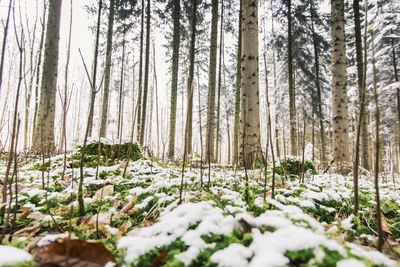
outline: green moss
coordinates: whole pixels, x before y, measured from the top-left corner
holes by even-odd
[[[281,161],[279,166],[275,167],[275,173],[280,174],[278,175],[293,176],[298,176],[302,173],[303,169],[303,167],[305,172],[309,172],[312,174],[317,174],[315,166],[313,162],[308,160],[305,161],[303,166],[302,161],[294,159],[289,158]]]
[[[289,265],[292,266],[309,266],[308,263],[313,257],[314,259],[314,254],[313,249],[303,249],[305,250],[292,251],[288,251],[284,254],[289,260]]]

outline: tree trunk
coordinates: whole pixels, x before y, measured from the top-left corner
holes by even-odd
[[[123,94],[124,76],[125,56],[125,37],[126,33],[125,26],[124,27],[123,32],[122,51],[121,59],[120,82],[119,95],[118,114],[118,124],[117,135],[121,143],[122,135],[122,124],[123,102]]]
[[[208,92],[208,102],[207,123],[206,146],[206,154],[208,162],[215,162],[214,156],[215,132],[215,103],[216,75],[217,53],[218,24],[218,0],[212,0],[211,36],[210,41],[210,52],[209,69]]]
[[[174,22],[172,46],[173,46],[172,63],[172,71],[171,94],[170,119],[169,137],[168,158],[173,159],[175,152],[175,143],[176,121],[177,95],[178,80],[179,58],[180,34],[180,0],[174,0],[173,20]]]
[[[150,30],[151,10],[150,8],[151,0],[147,0],[146,19],[146,40],[145,61],[144,86],[143,91],[143,101],[141,119],[141,128],[140,137],[139,141],[142,147],[144,144],[144,139],[146,124],[146,115],[148,90],[149,70],[149,65],[150,43]]]
[[[111,76],[111,60],[113,45],[113,31],[115,11],[115,0],[110,0],[110,3],[108,21],[107,41],[106,48],[106,60],[104,78],[104,87],[102,103],[101,110],[100,133],[100,137],[106,137],[107,126],[108,110],[109,95]]]
[[[196,40],[196,28],[197,4],[197,0],[192,0],[192,11],[190,23],[191,31],[189,54],[189,73],[187,87],[187,95],[188,93],[187,100],[187,120],[185,132],[185,150],[187,155],[192,155],[192,132],[193,110],[193,96],[194,92],[193,88],[194,72],[195,50]]]
[[[48,152],[53,152],[55,147],[54,138],[55,105],[57,85],[58,63],[59,50],[60,26],[62,0],[54,0],[49,2],[49,10],[45,46],[44,67],[43,65],[42,85],[40,95],[37,124],[33,134],[33,150],[37,152],[44,151]]]
[[[315,80],[315,84],[317,91],[318,104],[317,114],[318,118],[319,118],[321,150],[321,162],[324,164],[326,160],[326,151],[325,136],[325,132],[323,118],[324,118],[322,108],[322,92],[320,84],[319,67],[319,58],[317,45],[318,45],[315,32],[314,26],[315,12],[313,4],[311,7],[311,26],[313,38],[314,58],[315,73],[316,77]]]
[[[296,127],[296,114],[295,91],[294,85],[293,66],[293,55],[292,26],[291,2],[292,0],[287,0],[287,6],[288,12],[287,10],[288,32],[288,81],[289,93],[289,106],[290,128],[291,154],[295,156],[297,155],[297,145],[296,138],[297,140]]]
[[[36,128],[38,114],[39,98],[39,87],[40,83],[41,67],[42,54],[43,50],[45,35],[45,31],[47,6],[46,1],[44,1],[43,12],[42,19],[43,17],[41,33],[40,42],[38,50],[37,60],[36,71],[35,94],[34,114],[33,119],[33,133],[35,130],[35,126]]]
[[[98,59],[99,49],[100,27],[101,23],[102,1],[104,0],[99,0],[98,11],[98,16],[96,32],[96,36],[94,50],[93,68],[92,81],[93,90],[90,91],[90,101],[95,101],[95,99],[97,91],[97,71]],[[89,109],[88,119],[89,125],[88,123],[89,127],[88,134],[89,132],[89,137],[92,136],[94,109]]]
[[[67,122],[66,124],[67,115],[67,111],[69,106],[68,89],[68,76],[69,72],[70,56],[71,46],[72,32],[73,10],[73,5],[72,0],[71,0],[70,5],[70,13],[69,28],[68,39],[67,50],[67,54],[66,58],[67,58],[65,69],[64,80],[64,88],[62,106],[63,111],[62,116],[61,137],[60,145],[60,149],[63,149],[64,152],[66,152],[66,130]]]
[[[220,139],[220,117],[221,95],[222,77],[224,70],[224,54],[223,56],[224,50],[224,35],[223,31],[224,17],[224,0],[221,0],[221,11],[220,32],[220,36],[219,57],[218,78],[218,87],[217,108],[216,125],[216,129],[215,148],[216,146],[214,157],[215,160],[218,161],[220,151],[219,147]]]
[[[139,72],[139,85],[138,98],[137,103],[138,101],[137,108],[137,139],[139,142],[141,130],[141,123],[142,101],[142,93],[143,89],[142,84],[143,73],[142,75],[143,67],[143,49],[144,29],[144,14],[145,0],[142,0],[141,15],[141,22],[140,41],[140,45]]]
[[[242,0],[240,0],[239,20],[238,31],[238,45],[236,59],[236,74],[235,97],[235,102],[234,125],[234,130],[233,128],[234,134],[232,160],[232,164],[234,165],[238,164],[238,160],[239,160],[238,156],[239,154],[238,150],[239,146],[239,139],[240,117],[240,107],[241,85],[241,45],[242,39],[241,41],[242,35]]]
[[[345,35],[344,3],[343,0],[331,0],[332,37],[332,118],[333,140],[333,156],[337,164],[341,165],[350,161],[349,153],[348,112],[347,80],[346,79],[347,71]]]
[[[242,103],[240,135],[242,143],[240,145],[240,165],[248,169],[254,166],[255,161],[260,158],[261,149],[260,142],[260,126],[259,103],[259,79],[258,64],[259,60],[258,51],[258,1],[256,0],[243,1],[243,11],[242,24],[243,28],[242,37],[242,62],[241,67],[242,71],[241,76],[241,85],[243,89],[242,96]]]
[[[1,94],[3,76],[3,72],[5,57],[6,46],[7,44],[8,31],[10,19],[11,11],[13,4],[13,0],[9,0],[9,2],[7,14],[7,18],[5,22],[3,38],[2,42],[2,46],[0,64],[0,92]]]

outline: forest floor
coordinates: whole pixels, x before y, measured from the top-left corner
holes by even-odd
[[[14,232],[13,236],[6,235],[0,250],[0,266],[199,266],[220,266],[224,267],[259,266],[337,266],[344,267],[373,266],[398,266],[400,231],[400,183],[391,178],[381,183],[381,192],[383,223],[386,239],[383,254],[374,249],[376,242],[375,198],[372,178],[367,176],[360,177],[360,211],[357,217],[352,216],[353,201],[352,178],[336,174],[312,175],[308,172],[302,184],[295,175],[290,178],[278,175],[275,199],[271,199],[271,170],[268,170],[266,187],[263,172],[253,171],[246,172],[228,167],[212,166],[210,176],[207,168],[201,173],[199,168],[187,168],[183,176],[183,193],[181,189],[182,167],[145,159],[128,162],[115,160],[99,167],[96,180],[96,166],[85,160],[84,177],[84,216],[80,215],[77,200],[79,176],[79,151],[67,156],[67,167],[63,178],[63,154],[42,161],[36,160],[19,167],[17,176],[18,200],[14,198],[11,204],[14,212],[10,215],[8,232]],[[4,162],[0,168],[0,176],[4,176],[6,168]]]

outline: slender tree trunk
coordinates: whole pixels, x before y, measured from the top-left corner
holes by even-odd
[[[333,140],[333,156],[339,167],[344,164],[349,162],[350,158],[349,153],[349,133],[348,112],[347,79],[347,71],[345,35],[344,3],[343,0],[331,0],[332,37],[332,118]]]
[[[145,61],[144,86],[143,91],[143,102],[141,118],[141,125],[140,140],[139,140],[142,147],[144,144],[144,138],[146,126],[146,115],[148,90],[149,70],[149,65],[150,43],[150,31],[151,11],[150,7],[151,1],[152,0],[148,0],[147,2],[146,17],[146,40]]]
[[[157,135],[156,139],[157,151],[157,157],[159,157],[160,153],[160,129],[159,112],[158,93],[158,82],[157,75],[156,58],[155,43],[153,40],[153,70],[154,80],[155,96],[156,116],[156,127]]]
[[[190,39],[189,56],[189,71],[187,87],[187,122],[185,132],[185,141],[186,139],[185,146],[186,154],[191,156],[192,152],[192,140],[193,106],[193,96],[194,92],[193,88],[195,55],[196,35],[197,0],[192,0],[192,11],[190,21],[191,35]]]
[[[115,0],[110,0],[109,6],[108,27],[107,35],[106,54],[106,59],[104,79],[104,88],[102,101],[101,112],[100,133],[100,137],[106,137],[107,126],[108,110],[109,94],[111,78],[111,58],[113,46],[113,31],[115,11]]]
[[[320,72],[318,49],[318,44],[314,27],[315,13],[316,12],[312,2],[311,11],[311,25],[312,33],[314,53],[314,58],[315,74],[316,76],[315,81],[315,85],[317,90],[318,106],[317,113],[319,120],[320,135],[321,149],[321,162],[324,164],[326,160],[326,152],[325,135],[325,131],[323,119],[324,119],[322,108],[322,100],[323,102],[322,96],[322,92],[320,84],[320,75],[319,77]]]
[[[118,112],[118,124],[117,135],[120,141],[121,141],[122,133],[122,123],[123,103],[122,105],[123,97],[124,78],[125,56],[125,38],[126,32],[125,25],[123,31],[124,31],[123,35],[122,48],[121,62],[120,79],[119,97]]]
[[[216,129],[215,148],[216,146],[214,157],[215,160],[218,161],[218,157],[220,152],[219,148],[220,136],[220,117],[221,95],[222,77],[224,70],[224,54],[223,56],[224,50],[224,35],[223,31],[224,19],[224,0],[221,0],[221,11],[220,32],[220,36],[219,57],[218,78],[218,86],[217,107],[216,125]]]
[[[290,126],[290,132],[291,150],[291,154],[295,156],[297,155],[297,146],[296,141],[297,137],[296,130],[296,114],[295,91],[294,85],[293,62],[293,48],[292,31],[292,27],[291,0],[287,0],[287,10],[288,32],[288,76],[289,98],[289,104]]]
[[[378,242],[377,247],[380,252],[382,249],[384,242],[383,230],[382,225],[380,196],[379,187],[379,179],[380,147],[380,137],[379,135],[380,119],[379,98],[377,90],[377,85],[378,81],[375,63],[375,53],[374,34],[372,30],[371,35],[372,56],[373,78],[373,87],[375,107],[375,158],[374,183],[375,189],[376,211],[377,226],[378,236]]]
[[[179,59],[180,33],[180,15],[181,9],[180,4],[180,0],[174,0],[173,20],[174,24],[172,45],[173,49],[172,60],[172,71],[171,94],[170,119],[169,126],[170,124],[169,133],[170,137],[168,151],[168,158],[173,160],[175,153],[175,144],[176,120],[177,98],[178,79]]]
[[[214,156],[215,132],[215,106],[216,76],[217,54],[218,25],[218,0],[212,0],[211,4],[212,8],[211,28],[210,49],[209,69],[208,92],[208,102],[207,123],[206,146],[206,153],[208,163],[215,161]]]
[[[10,19],[11,11],[13,4],[13,0],[9,0],[8,10],[7,13],[7,17],[4,28],[4,31],[2,43],[1,57],[0,62],[0,92],[1,94],[3,76],[3,72],[5,57],[5,52],[7,48],[6,47],[7,43],[8,31]]]
[[[30,127],[29,122],[31,117],[30,115],[31,101],[36,70],[34,62],[34,54],[36,39],[36,33],[38,17],[38,7],[39,3],[36,3],[35,8],[36,6],[35,13],[35,20],[32,33],[32,37],[30,40],[30,54],[29,58],[30,72],[29,84],[26,88],[25,93],[25,97],[24,120],[24,131],[23,135],[24,145],[24,149],[26,152],[29,147],[30,143]],[[26,17],[26,28],[29,29],[28,19]],[[28,39],[29,37],[29,30],[28,32]]]
[[[73,5],[72,0],[71,0],[70,5],[70,10],[69,31],[68,36],[67,51],[67,55],[66,57],[67,59],[65,67],[64,82],[64,88],[62,105],[63,107],[62,121],[61,134],[60,149],[64,149],[64,152],[66,152],[66,130],[67,122],[66,124],[67,116],[67,110],[69,105],[68,94],[68,77],[69,71],[70,57],[71,45],[72,33],[73,11]]]
[[[40,76],[41,74],[41,65],[42,55],[44,43],[45,35],[45,31],[47,6],[46,1],[44,1],[43,12],[42,18],[43,20],[41,23],[42,27],[41,32],[40,42],[38,50],[37,59],[36,72],[35,93],[34,115],[33,118],[33,133],[35,130],[38,115],[39,97]]]
[[[397,67],[396,54],[394,42],[394,38],[391,38],[391,43],[392,57],[392,61],[394,72],[394,77],[396,82],[400,81],[399,80],[398,70]],[[400,152],[400,86],[398,86],[396,90],[397,106],[397,111],[398,129],[398,134],[397,132],[399,142],[398,143],[398,149]]]
[[[259,97],[259,84],[258,77],[259,77],[258,66],[258,1],[256,0],[243,1],[243,11],[242,24],[243,28],[242,37],[242,59],[241,70],[242,68],[241,81],[243,90],[242,95],[241,127],[240,132],[242,142],[240,145],[240,165],[248,169],[252,168],[257,159],[261,157],[260,132]]]
[[[141,15],[141,24],[140,41],[140,45],[139,72],[139,85],[138,98],[137,103],[138,101],[137,108],[138,106],[137,115],[137,138],[138,142],[140,140],[141,126],[141,121],[142,103],[143,105],[142,98],[142,93],[143,89],[142,84],[143,72],[142,74],[143,68],[143,53],[144,33],[144,16],[145,4],[145,0],[142,0]]]
[[[55,147],[54,138],[55,105],[57,85],[58,63],[59,50],[60,26],[62,0],[49,1],[49,10],[46,35],[44,65],[43,68],[42,84],[38,114],[38,118],[33,135],[33,149],[37,152],[42,151],[53,152]]]
[[[238,26],[238,45],[236,59],[236,73],[235,96],[235,104],[234,123],[234,127],[233,132],[234,130],[233,143],[232,164],[237,166],[239,159],[239,154],[238,150],[239,146],[239,140],[240,118],[240,108],[241,86],[241,55],[242,43],[241,45],[242,39],[242,1],[244,0],[240,0],[239,18],[238,21],[239,25]]]
[[[103,3],[103,0],[99,0],[98,7],[98,15],[96,33],[96,37],[95,41],[94,52],[92,82],[94,90],[89,91],[91,95],[89,100],[94,102],[96,96],[97,80],[97,67],[98,63],[99,47],[100,30],[101,22],[101,15]],[[89,109],[88,119],[89,123],[89,137],[92,136],[94,109]]]

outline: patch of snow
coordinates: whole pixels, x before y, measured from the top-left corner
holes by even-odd
[[[0,245],[0,266],[7,265],[12,265],[24,262],[28,262],[32,260],[32,255],[25,251],[14,247],[8,246]]]
[[[234,243],[223,249],[218,251],[214,253],[211,257],[211,261],[217,264],[221,267],[238,267],[247,266],[248,264],[248,259],[252,256],[252,252],[246,247],[241,244]]]
[[[336,266],[339,267],[366,267],[366,265],[362,262],[358,260],[354,259],[345,259],[340,261],[339,261]]]

